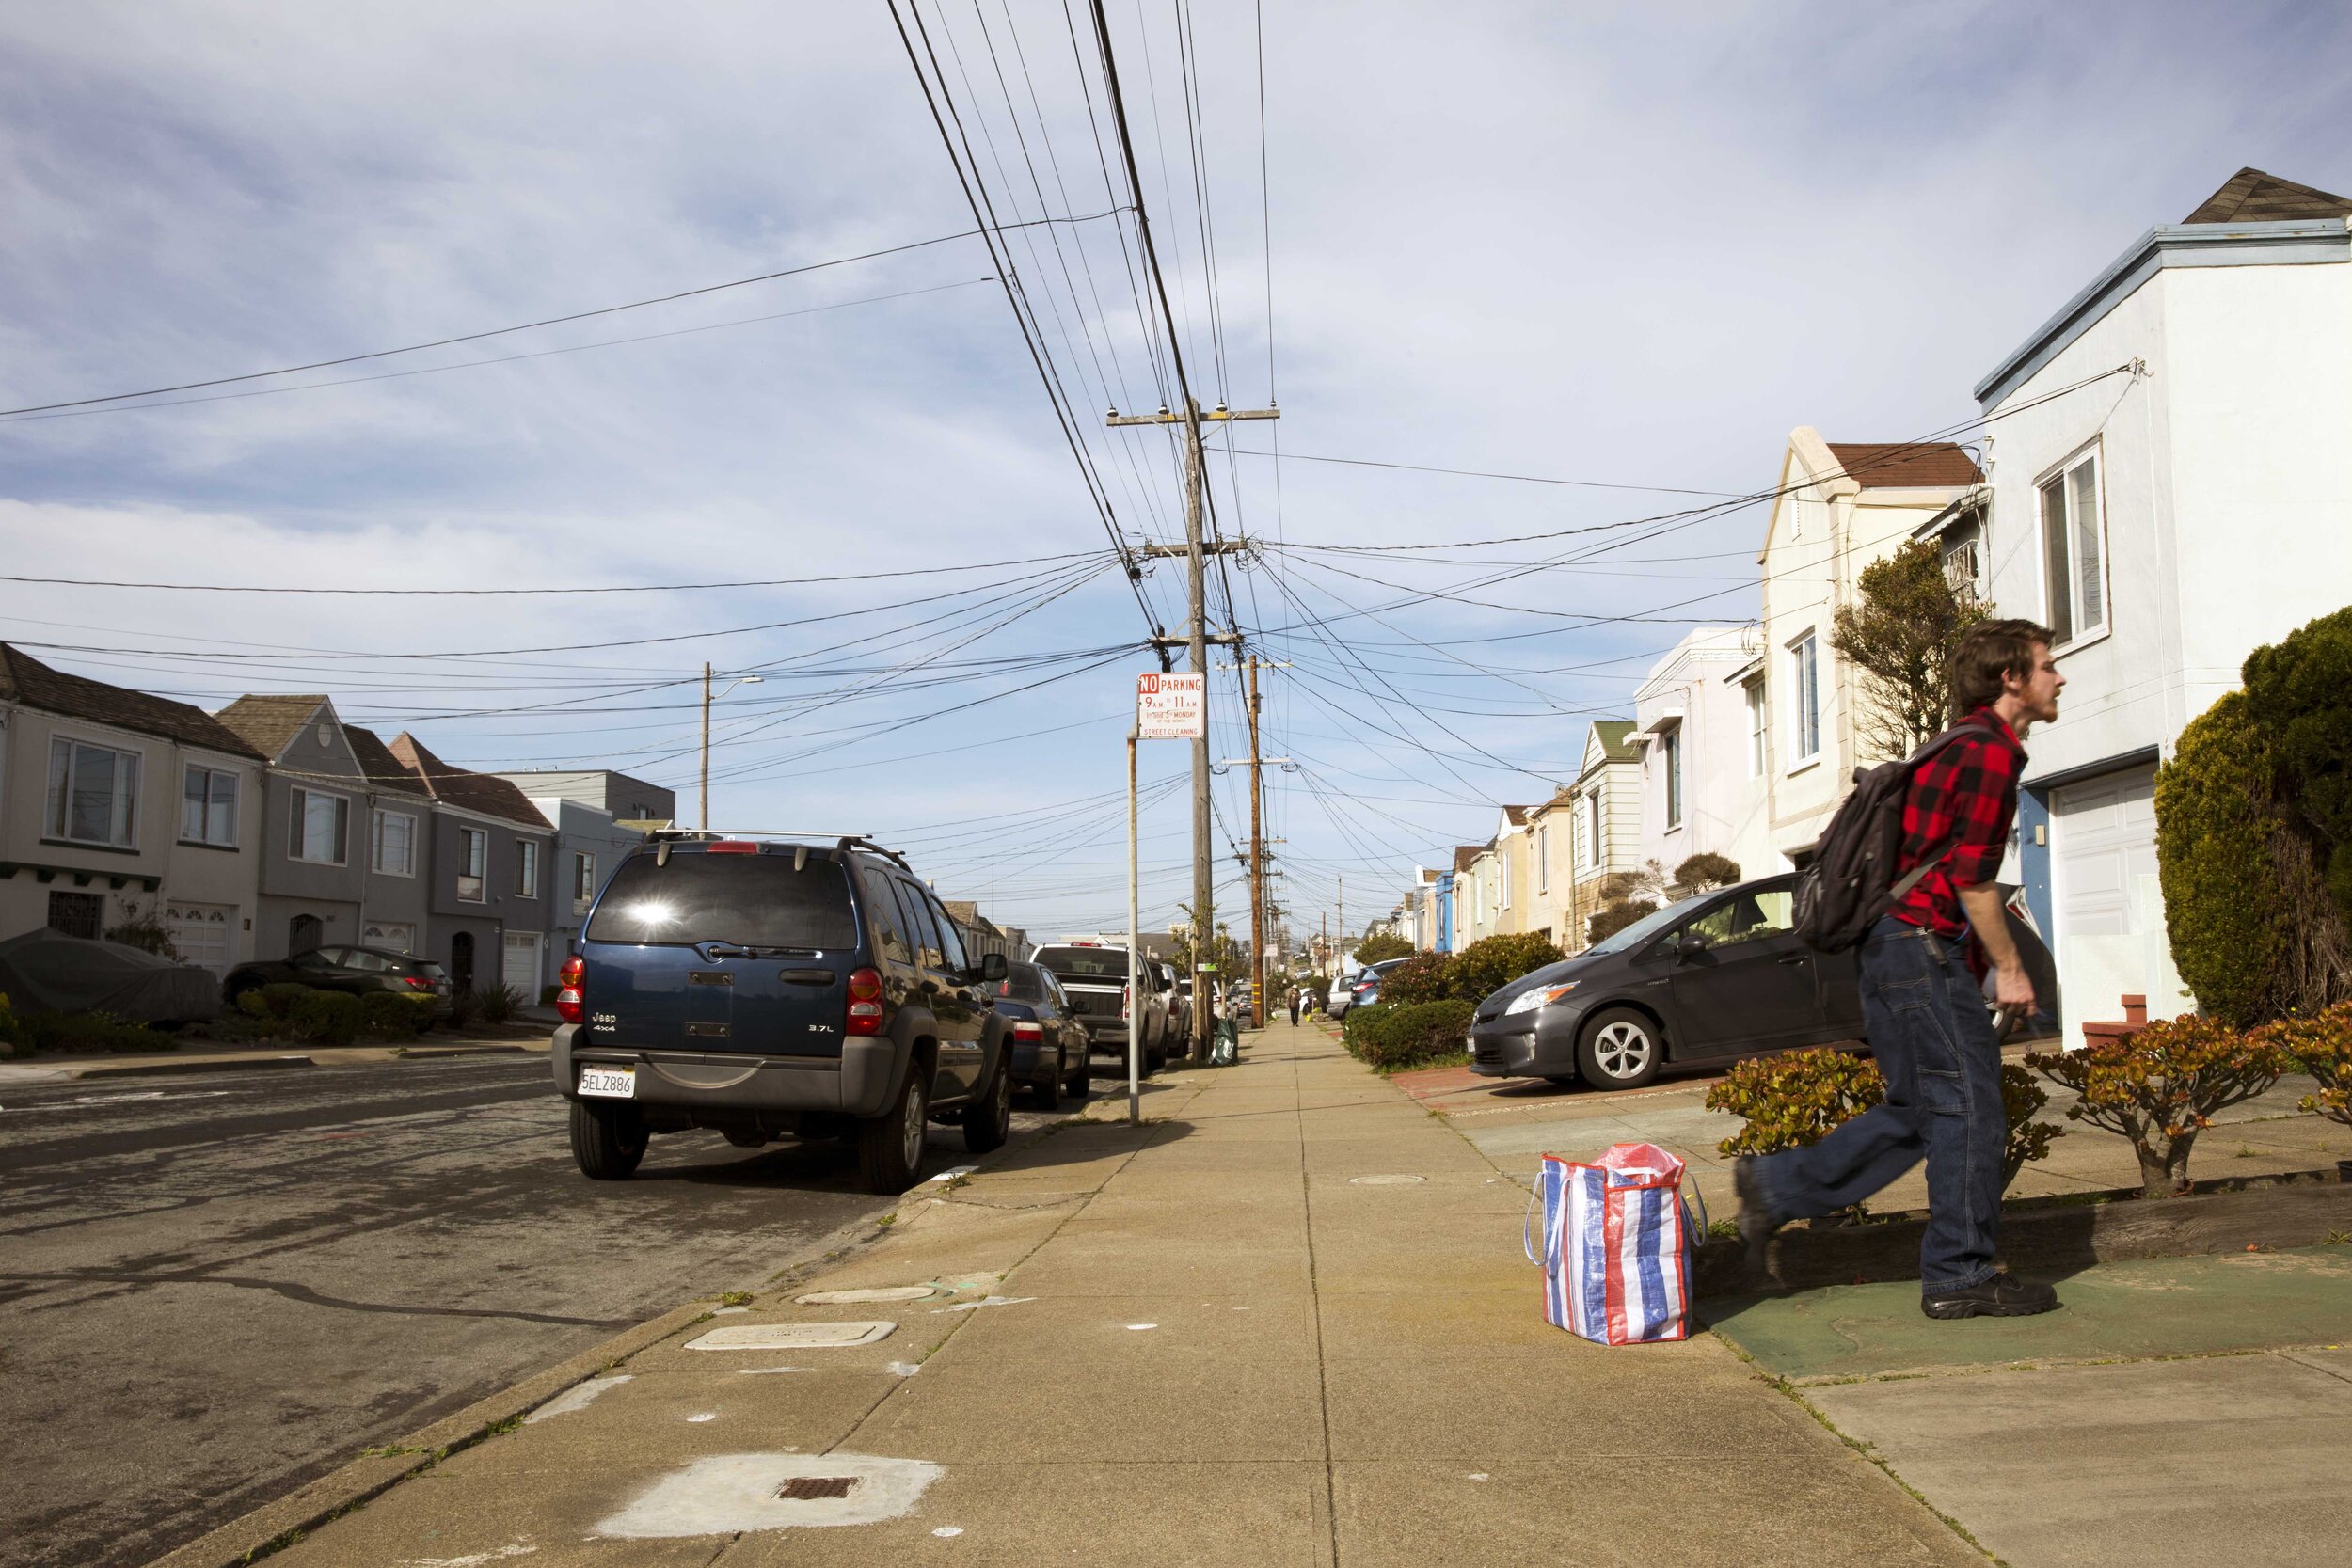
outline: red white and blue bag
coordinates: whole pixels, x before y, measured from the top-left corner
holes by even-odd
[[[1530,1205],[1530,1222],[1541,1207],[1541,1254],[1523,1226],[1523,1249],[1545,1271],[1544,1311],[1547,1322],[1595,1342],[1612,1345],[1679,1340],[1688,1336],[1692,1294],[1692,1246],[1700,1227],[1693,1225],[1679,1190],[1686,1164],[1677,1157],[1651,1144],[1620,1144],[1588,1164],[1543,1154]]]

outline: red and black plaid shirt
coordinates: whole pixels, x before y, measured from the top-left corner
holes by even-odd
[[[1898,878],[1950,846],[1948,851],[1888,913],[1947,937],[1964,936],[1970,928],[1955,890],[1994,882],[2006,848],[2026,752],[2010,725],[1988,706],[1972,714],[1956,727],[1976,733],[1947,744],[1915,771],[1904,801],[1904,838],[1897,867]]]

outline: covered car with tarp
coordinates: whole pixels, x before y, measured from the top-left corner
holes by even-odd
[[[178,962],[126,944],[73,936],[45,927],[0,942],[0,993],[8,997],[12,1009],[23,1014],[102,1012],[131,1022],[185,1022],[214,1018],[220,1012],[219,981],[209,970]]]

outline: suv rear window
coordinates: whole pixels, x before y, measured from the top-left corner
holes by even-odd
[[[626,860],[602,894],[584,938],[598,942],[687,945],[704,942],[723,942],[746,946],[823,950],[854,949],[857,939],[848,885],[837,862],[811,855],[804,869],[796,872],[789,855],[672,853],[666,867],[645,853]]]
[[[1094,947],[1048,946],[1039,950],[1032,961],[1064,980],[1114,980],[1123,983],[1127,980],[1129,959],[1127,950]]]

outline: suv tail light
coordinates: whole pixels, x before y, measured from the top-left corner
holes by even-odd
[[[1132,988],[1122,987],[1121,999],[1119,1017],[1123,1021],[1130,1020],[1132,1002]]]
[[[1012,1037],[1017,1042],[1042,1044],[1043,1036],[1041,1024],[1034,1022],[1015,1022],[1011,1027]]]
[[[853,1037],[870,1037],[882,1034],[883,1021],[882,980],[879,972],[871,968],[862,968],[851,972],[848,981],[849,1001],[845,1022],[845,1034]]]
[[[425,976],[413,974],[405,977],[404,983],[410,990],[430,991],[433,988],[433,982]]]
[[[555,1004],[559,1016],[564,1022],[578,1024],[583,1021],[584,1013],[581,987],[585,962],[580,955],[567,957],[559,972],[559,990]],[[411,984],[430,984],[412,980]]]

